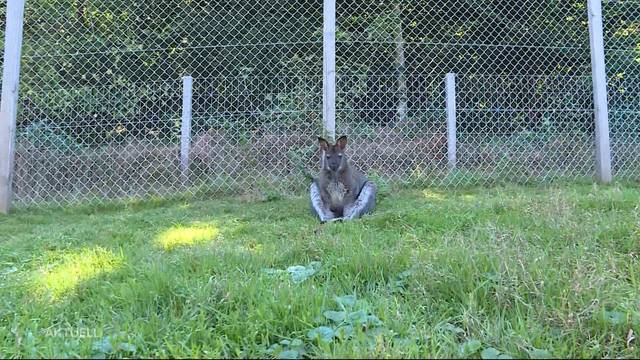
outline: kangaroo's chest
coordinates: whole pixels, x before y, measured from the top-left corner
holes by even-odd
[[[327,186],[327,190],[331,198],[331,202],[334,204],[338,204],[342,202],[347,192],[347,187],[341,182],[337,180],[332,179]]]

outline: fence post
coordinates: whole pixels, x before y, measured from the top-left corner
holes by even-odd
[[[23,31],[24,0],[7,0],[4,55],[0,109],[0,213],[8,213],[11,204],[12,194],[12,184],[14,168],[16,124],[18,100],[20,65]]]
[[[324,135],[330,139],[330,141],[335,141],[335,117],[336,97],[335,99],[336,85],[335,50],[336,6],[335,0],[324,0],[323,5],[323,127]]]
[[[447,130],[447,140],[448,162],[449,167],[453,170],[456,166],[457,158],[456,150],[457,152],[457,140],[456,117],[456,96],[455,73],[447,73],[445,78],[446,88]]]
[[[590,42],[594,109],[595,124],[596,160],[596,172],[598,180],[603,183],[608,183],[612,181],[611,158],[609,131],[607,90],[607,84],[604,47],[603,35],[602,10],[601,0],[588,0],[588,15]]]
[[[193,78],[190,76],[186,76],[182,78],[183,82],[183,96],[182,109],[180,147],[180,165],[181,171],[185,179],[188,179],[189,163],[189,156],[191,140],[192,101],[192,92]]]

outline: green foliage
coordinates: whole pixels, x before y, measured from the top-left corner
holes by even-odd
[[[356,301],[356,299],[355,295],[345,295],[343,296],[335,297],[335,300],[340,307],[344,309],[351,308],[355,305]]]
[[[306,350],[303,341],[299,339],[287,340],[286,339],[281,341],[278,343],[273,345],[267,350],[267,354],[274,356],[274,354],[276,359],[296,359],[301,358],[306,354]]]
[[[330,327],[324,326],[320,326],[309,331],[307,335],[310,340],[320,342],[328,343],[332,342],[335,335],[334,330]]]
[[[312,262],[306,266],[300,266],[300,265],[288,267],[287,270],[291,276],[292,281],[295,283],[299,283],[305,280],[313,275],[317,272],[320,267],[320,262]]]
[[[306,280],[310,277],[317,273],[321,266],[320,262],[314,261],[305,266],[299,265],[290,266],[286,270],[272,269],[262,269],[263,273],[272,276],[280,275],[286,273],[290,274],[290,279],[295,283],[300,283]]]
[[[530,359],[552,359],[553,357],[549,351],[542,349],[535,349],[535,348],[529,351],[528,351],[528,352]]]
[[[19,142],[25,142],[33,146],[53,151],[71,151],[80,147],[71,136],[68,135],[58,128],[45,121],[39,121],[32,123],[19,133],[18,138]]]
[[[339,323],[343,321],[346,317],[346,312],[344,311],[338,311],[328,310],[323,313],[323,314],[326,318],[336,323]]]
[[[459,346],[459,354],[462,356],[467,356],[472,355],[479,351],[481,349],[482,345],[481,341],[475,340],[468,340]]]

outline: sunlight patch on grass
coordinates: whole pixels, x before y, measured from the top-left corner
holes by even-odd
[[[425,198],[432,200],[444,201],[445,200],[445,196],[441,193],[439,193],[426,189],[428,190],[423,190],[423,194]]]
[[[79,283],[96,277],[99,275],[110,272],[118,268],[122,265],[124,260],[122,255],[117,255],[108,250],[99,247],[92,249],[86,249],[80,252],[71,254],[65,256],[62,262],[48,269],[43,269],[36,273],[35,281],[37,289],[42,293],[49,294],[53,300],[59,299],[76,288]]]
[[[171,250],[180,246],[188,246],[215,239],[219,233],[219,229],[211,224],[192,224],[188,226],[181,225],[175,226],[161,233],[156,239],[156,243],[165,250]]]

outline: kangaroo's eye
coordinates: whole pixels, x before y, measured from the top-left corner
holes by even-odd
[[[330,155],[326,155],[326,158],[329,159],[330,157]]]

